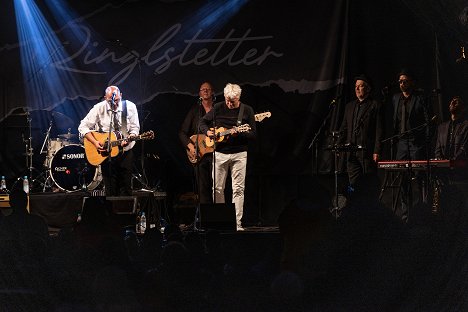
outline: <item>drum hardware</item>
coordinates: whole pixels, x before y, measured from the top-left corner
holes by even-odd
[[[96,167],[90,165],[86,159],[84,147],[78,144],[71,144],[64,146],[55,152],[50,162],[50,175],[53,182],[61,191],[72,192],[83,190],[93,190],[98,187],[102,180],[102,176],[100,166]]]
[[[43,184],[41,184],[42,188],[42,192],[46,192],[46,190],[51,188],[52,187],[51,182],[51,178],[49,174],[50,161],[52,156],[50,147],[51,145],[50,133],[53,123],[53,119],[51,119],[46,134],[45,138],[40,151],[40,154],[46,154],[46,158],[44,163],[45,171],[40,175],[45,175],[45,180]],[[47,146],[47,150],[45,150],[46,144]]]
[[[29,175],[29,179],[31,180],[33,179],[33,175],[32,173],[34,168],[33,167],[33,158],[32,137],[32,119],[29,111],[25,111],[26,118],[27,120],[29,135],[27,139],[24,138],[24,133],[23,136],[23,141],[25,144],[26,167],[27,169],[28,167]]]

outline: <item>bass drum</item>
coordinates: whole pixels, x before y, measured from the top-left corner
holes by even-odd
[[[44,165],[46,168],[50,168],[50,163],[55,153],[63,147],[71,144],[71,142],[70,141],[58,138],[53,138],[49,140],[47,147],[47,155],[45,160]]]
[[[62,190],[71,192],[82,190],[84,185],[87,190],[94,190],[102,181],[100,166],[96,167],[92,166],[87,160],[85,154],[85,150],[83,146],[78,144],[71,144],[61,148],[57,151],[55,153],[51,161],[50,171],[50,175],[55,184]]]

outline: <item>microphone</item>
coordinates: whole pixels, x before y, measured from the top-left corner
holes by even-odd
[[[198,99],[199,104],[201,104],[203,100],[202,96],[201,98],[200,96]]]
[[[111,100],[111,103],[114,105],[115,98],[116,94],[117,93],[113,92]]]

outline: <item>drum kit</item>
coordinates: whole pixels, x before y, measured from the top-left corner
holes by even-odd
[[[68,132],[63,134],[58,134],[57,137],[51,138],[50,136],[53,120],[52,118],[39,154],[46,154],[44,165],[44,170],[42,174],[44,181],[42,191],[45,192],[49,190],[56,191],[72,192],[77,191],[86,191],[95,190],[102,183],[102,176],[100,166],[96,167],[91,165],[86,159],[84,146],[79,143],[77,134],[71,133],[71,128],[68,128]],[[62,114],[57,112],[53,114]]]

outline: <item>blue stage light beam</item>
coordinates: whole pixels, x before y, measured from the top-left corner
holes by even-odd
[[[16,18],[20,47],[20,56],[22,68],[24,86],[27,102],[27,107],[32,110],[41,109],[51,109],[56,105],[67,99],[69,94],[76,94],[71,91],[78,87],[78,82],[74,80],[71,74],[65,71],[58,69],[56,65],[62,60],[68,57],[65,47],[43,15],[37,5],[33,0],[14,0]]]

